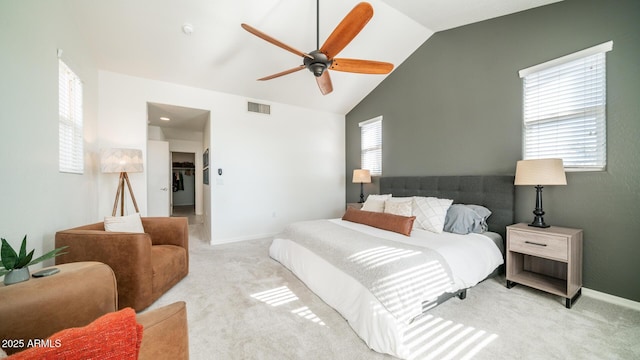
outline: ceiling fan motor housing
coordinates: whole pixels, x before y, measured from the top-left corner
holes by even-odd
[[[327,56],[323,53],[318,50],[309,53],[313,58],[313,59],[305,57],[303,59],[305,67],[309,69],[316,77],[320,77],[327,68],[331,66],[332,60],[329,60]]]

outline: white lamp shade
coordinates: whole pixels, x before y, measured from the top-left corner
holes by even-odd
[[[365,169],[355,169],[353,172],[353,178],[352,182],[355,183],[371,183],[371,178],[370,171]]]
[[[517,162],[514,185],[566,185],[567,183],[562,159],[535,159],[533,160],[521,160]]]
[[[143,172],[143,165],[142,150],[134,149],[114,148],[116,149],[103,150],[101,154],[101,171],[104,173],[137,172]]]

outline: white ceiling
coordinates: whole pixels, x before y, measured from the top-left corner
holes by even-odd
[[[166,138],[175,139],[190,140],[194,137],[194,133],[202,133],[206,124],[210,117],[210,111],[206,110],[183,107],[167,104],[153,103],[149,102],[147,106],[148,125],[160,127]]]
[[[146,78],[239,95],[264,102],[277,102],[343,114],[348,112],[383,80],[386,75],[366,75],[331,71],[334,91],[326,96],[321,95],[312,74],[306,70],[268,81],[255,80],[302,64],[301,58],[260,39],[242,29],[239,25],[244,22],[295,48],[308,52],[316,50],[316,0],[70,0],[71,9],[100,69]],[[374,9],[374,17],[357,37],[338,56],[391,62],[397,67],[435,32],[555,2],[554,0],[369,0]],[[321,0],[320,5],[320,45],[333,29],[359,1],[353,0]],[[186,36],[181,30],[184,23],[192,24],[195,32]]]

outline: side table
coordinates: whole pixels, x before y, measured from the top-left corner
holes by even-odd
[[[552,226],[548,228],[540,228],[521,223],[507,226],[506,272],[507,288],[511,288],[517,283],[564,297],[566,308],[570,308],[575,300],[581,295],[582,277],[583,230]]]

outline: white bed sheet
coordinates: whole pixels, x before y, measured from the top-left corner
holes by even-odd
[[[397,321],[363,285],[328,262],[304,247],[288,239],[275,237],[270,248],[270,256],[289,269],[315,293],[343,316],[354,330],[371,349],[405,359],[410,353],[410,349],[404,342],[404,335],[412,326]],[[332,218],[331,222],[345,227],[390,240],[430,248],[441,254],[449,264],[453,275],[455,290],[472,287],[484,279],[503,263],[502,254],[492,239],[482,234],[461,235],[449,233],[436,234],[425,230],[414,229],[410,237],[360,224]]]

